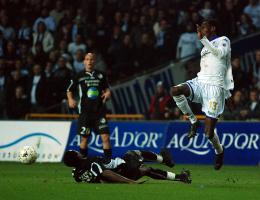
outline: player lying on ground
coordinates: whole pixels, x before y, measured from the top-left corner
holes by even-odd
[[[83,158],[79,152],[70,150],[70,151],[65,152],[64,159],[64,164],[70,167],[74,167],[72,174],[74,178],[77,182],[100,183],[143,183],[136,181],[145,175],[154,179],[167,180],[178,181],[186,183],[191,183],[190,171],[184,169],[180,174],[176,174],[172,172],[160,170],[145,166],[143,162],[157,162],[162,163],[170,167],[174,166],[171,156],[167,151],[162,151],[161,154],[156,154],[152,152],[148,151],[141,151],[137,150],[129,151],[121,158],[118,157],[114,159],[108,159],[100,157],[89,157]]]

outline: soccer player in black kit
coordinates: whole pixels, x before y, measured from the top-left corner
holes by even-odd
[[[189,170],[182,170],[180,174],[176,174],[172,172],[145,166],[143,162],[157,162],[162,163],[170,167],[174,167],[174,163],[170,155],[165,151],[160,154],[157,154],[151,151],[133,150],[126,152],[123,158],[107,159],[100,157],[88,157],[82,158],[81,154],[76,151],[70,150],[65,152],[63,160],[65,164],[70,167],[75,167],[72,171],[72,175],[76,182],[99,183],[144,183],[137,180],[146,175],[154,179],[165,180],[178,181],[189,184],[191,183],[191,179]]]
[[[95,53],[86,53],[84,60],[84,70],[76,75],[76,77],[70,81],[70,84],[67,90],[67,94],[68,102],[70,108],[74,108],[78,107],[79,114],[78,125],[78,132],[81,136],[80,151],[83,157],[88,155],[87,149],[88,141],[91,131],[92,127],[96,134],[100,134],[103,144],[103,148],[105,157],[110,158],[112,157],[112,151],[110,143],[109,130],[107,122],[105,115],[105,102],[110,98],[111,94],[108,84],[106,76],[101,72],[94,69],[95,61]],[[78,103],[74,98],[75,92],[78,92],[79,99]]]

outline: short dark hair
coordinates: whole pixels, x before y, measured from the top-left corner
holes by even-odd
[[[200,25],[203,25],[201,24],[206,23],[210,25],[211,26],[215,27],[216,28],[216,32],[218,32],[218,28],[219,26],[218,21],[214,18],[207,18],[209,19],[204,19],[202,20]]]
[[[72,150],[68,150],[70,151],[66,151],[63,158],[63,161],[65,165],[71,167],[75,167],[79,165],[80,161],[80,156],[79,152]]]

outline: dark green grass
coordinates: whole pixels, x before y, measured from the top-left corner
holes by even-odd
[[[25,165],[18,163],[14,163],[0,162],[0,200],[14,200],[18,199],[35,200],[39,200],[43,199],[50,200],[88,200],[92,199],[105,200],[113,200],[118,199],[123,200],[127,199],[140,200],[152,200],[156,199],[165,200],[172,199],[181,200],[185,199],[208,200],[223,200],[227,199],[232,200],[237,200],[260,199],[260,167],[231,166],[226,166],[220,171],[214,171],[212,166],[190,165],[180,165],[171,170],[178,172],[184,167],[191,170],[193,181],[191,185],[168,181],[157,181],[149,179],[146,183],[139,185],[113,184],[79,184],[74,182],[71,176],[71,170],[61,164],[41,164]],[[151,165],[157,167],[169,170],[169,168],[159,165]]]

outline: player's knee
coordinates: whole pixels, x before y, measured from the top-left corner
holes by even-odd
[[[102,139],[103,143],[109,143],[110,142],[110,138],[108,134],[104,134],[103,136],[102,134]]]
[[[171,89],[171,94],[174,96],[176,96],[180,95],[180,88],[177,86],[173,86]]]

